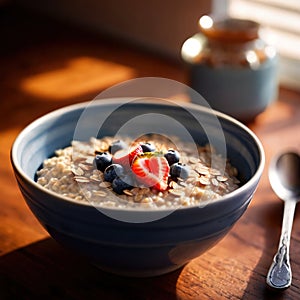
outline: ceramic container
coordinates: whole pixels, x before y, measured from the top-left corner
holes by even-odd
[[[244,122],[252,121],[259,114],[263,111],[276,99],[277,93],[277,70],[278,58],[275,49],[266,43],[260,36],[260,25],[254,21],[228,18],[229,19],[215,19],[209,16],[203,16],[199,21],[200,32],[196,34],[184,42],[181,52],[183,60],[188,65],[189,82],[191,87],[203,96],[212,108],[228,114]],[[193,102],[197,103],[197,99],[192,99]]]

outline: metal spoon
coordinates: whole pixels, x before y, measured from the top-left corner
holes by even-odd
[[[269,177],[270,183],[274,191],[284,202],[284,211],[281,235],[278,250],[274,257],[268,273],[266,281],[269,286],[276,289],[284,289],[290,287],[292,280],[292,274],[289,256],[289,247],[294,215],[296,204],[300,199],[300,157],[297,153],[291,152],[287,152],[275,157],[270,164],[269,173]]]

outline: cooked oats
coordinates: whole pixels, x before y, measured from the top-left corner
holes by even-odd
[[[102,151],[109,151],[109,147],[112,142],[121,138],[105,137],[101,139],[91,138],[89,142],[72,141],[71,146],[56,151],[56,156],[49,158],[45,160],[41,169],[37,171],[37,182],[44,187],[62,195],[80,202],[89,202],[93,205],[102,207],[127,208],[146,208],[150,209],[165,208],[173,208],[200,205],[204,201],[217,199],[226,194],[238,188],[239,180],[237,177],[238,173],[237,169],[226,160],[219,155],[211,145],[197,146],[197,153],[191,153],[193,148],[175,138],[165,138],[153,135],[151,137],[141,138],[139,142],[150,142],[154,144],[157,150],[165,153],[169,149],[176,149],[181,155],[180,162],[187,164],[190,168],[189,178],[185,179],[177,178],[169,178],[168,187],[166,191],[158,191],[153,188],[145,187],[137,185],[131,189],[125,189],[121,195],[117,195],[113,190],[110,182],[105,181],[103,173],[97,169],[94,163],[95,152]],[[130,145],[131,139],[122,137],[123,140]],[[214,163],[212,167],[212,160]]]

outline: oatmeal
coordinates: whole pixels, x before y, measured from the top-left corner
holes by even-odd
[[[161,136],[151,135],[133,142],[128,138],[105,137],[101,139],[91,138],[89,142],[73,141],[69,147],[57,150],[54,157],[45,160],[41,169],[37,171],[37,182],[44,187],[61,195],[79,201],[86,202],[103,207],[109,207],[128,208],[133,207],[154,208],[182,207],[200,205],[203,201],[216,199],[238,188],[237,169],[221,156],[210,146],[197,146],[196,151],[191,147],[175,138],[169,139]]]

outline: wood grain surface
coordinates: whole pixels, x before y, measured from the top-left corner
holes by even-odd
[[[0,50],[0,216],[0,299],[195,299],[300,299],[300,210],[296,210],[290,250],[293,279],[292,287],[281,293],[272,292],[266,287],[265,277],[277,247],[280,233],[283,207],[282,203],[271,190],[265,170],[254,198],[245,214],[222,241],[209,251],[194,260],[178,271],[163,276],[143,279],[123,278],[103,272],[76,255],[63,248],[50,237],[37,221],[26,205],[19,191],[11,168],[9,156],[11,146],[18,133],[30,122],[50,111],[69,104],[93,99],[98,93],[114,84],[137,77],[148,76],[158,76],[186,82],[186,70],[180,65],[160,56],[99,35],[86,33],[79,29],[11,7],[1,6],[0,11],[0,29],[2,40]],[[274,154],[288,148],[293,148],[300,152],[300,94],[281,87],[277,101],[248,126],[258,135],[266,151],[266,167]]]

